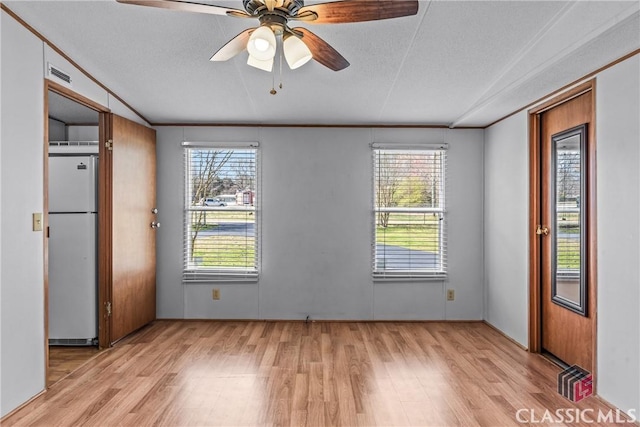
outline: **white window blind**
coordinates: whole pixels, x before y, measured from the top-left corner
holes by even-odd
[[[446,145],[429,148],[388,148],[374,145],[374,227],[375,233],[373,253],[373,273],[375,279],[430,278],[444,278],[446,274],[446,248],[447,244],[446,229],[445,195],[446,173]]]
[[[184,244],[184,258],[183,281],[187,282],[230,281],[256,281],[258,273],[258,217],[257,202],[258,198],[257,177],[257,150],[255,146],[211,147],[184,143],[185,171]]]

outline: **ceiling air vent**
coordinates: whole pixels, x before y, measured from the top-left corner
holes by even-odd
[[[48,66],[48,73],[50,77],[55,77],[56,79],[61,81],[67,84],[67,85],[71,85],[72,80],[70,75],[67,73],[49,63]]]

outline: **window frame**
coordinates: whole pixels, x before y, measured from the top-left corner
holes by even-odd
[[[448,219],[447,210],[448,184],[447,173],[448,143],[434,144],[372,143],[371,147],[372,157],[372,222],[372,274],[374,281],[442,281],[448,279],[448,261],[447,257],[448,245]],[[431,213],[440,215],[439,230],[439,269],[409,269],[403,270],[378,268],[378,237],[377,233],[378,217],[380,212],[397,213]],[[440,152],[441,156],[439,169],[442,180],[439,193],[440,207],[378,207],[377,202],[378,175],[377,162],[378,155],[382,151],[396,151],[400,153]]]
[[[258,142],[225,143],[213,142],[184,142],[180,143],[183,150],[183,223],[182,227],[183,243],[183,259],[182,284],[190,284],[220,282],[231,283],[257,283],[259,278],[261,255],[261,215],[260,208],[261,190],[260,151]],[[223,267],[217,268],[194,268],[189,255],[190,249],[190,214],[205,210],[191,204],[190,174],[191,170],[191,154],[192,150],[253,150],[255,154],[254,160],[255,164],[255,175],[254,179],[255,185],[253,201],[254,228],[255,240],[254,246],[255,256],[255,267],[246,269],[242,268]],[[215,212],[231,212],[236,211],[240,212],[248,210],[229,206],[222,207],[208,206],[206,211]]]

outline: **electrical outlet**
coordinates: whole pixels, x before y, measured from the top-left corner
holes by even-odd
[[[220,300],[220,289],[215,288],[215,289],[212,290],[212,299],[215,300]]]
[[[448,289],[447,292],[447,301],[454,301],[455,299],[455,291],[452,289]]]

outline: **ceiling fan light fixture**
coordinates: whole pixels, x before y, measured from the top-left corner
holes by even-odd
[[[293,35],[285,38],[283,45],[284,55],[288,65],[292,70],[300,67],[308,62],[313,57],[312,53],[306,44],[298,37]]]
[[[259,61],[267,61],[274,58],[276,51],[276,40],[275,35],[269,26],[262,26],[253,31],[247,44],[247,49],[250,56]]]
[[[272,58],[265,60],[260,60],[251,55],[248,56],[247,64],[255,68],[256,68],[269,72],[271,72],[273,68],[274,59]]]
[[[312,5],[304,6],[304,0],[241,0],[245,10],[209,4],[209,0],[204,3],[182,0],[116,0],[120,3],[192,12],[243,18],[256,18],[260,23],[260,27],[246,29],[228,42],[211,57],[211,61],[227,61],[247,49],[250,57],[248,64],[264,70],[273,69],[273,61],[279,44],[283,45],[280,54],[286,55],[289,66],[294,70],[312,59],[334,71],[343,70],[351,64],[328,43],[304,27],[290,28],[289,21],[298,21],[316,24],[336,24],[375,21],[418,15],[419,0],[339,0],[333,1],[315,0]]]

